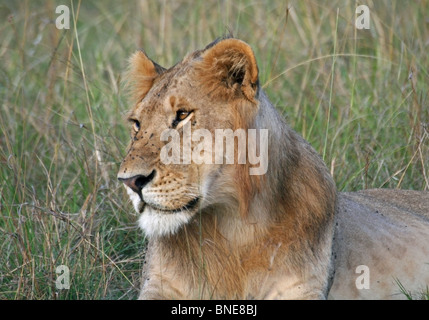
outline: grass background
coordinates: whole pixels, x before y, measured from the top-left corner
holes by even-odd
[[[253,46],[259,64],[260,80],[272,102],[285,116],[289,124],[311,142],[327,163],[340,190],[350,191],[375,187],[429,190],[429,96],[429,1],[271,1],[251,0],[229,1],[77,1],[3,1],[0,7],[0,299],[132,299],[137,297],[144,252],[145,238],[136,227],[136,217],[124,191],[115,178],[128,141],[128,132],[123,116],[129,107],[121,85],[121,75],[126,66],[127,57],[138,48],[144,48],[151,58],[166,67],[171,66],[187,53],[204,46],[228,30]],[[355,9],[361,3],[370,7],[370,30],[358,30],[354,27]],[[62,4],[70,7],[70,30],[57,30],[55,7]],[[61,264],[70,268],[70,290],[59,290],[55,287],[56,269]]]

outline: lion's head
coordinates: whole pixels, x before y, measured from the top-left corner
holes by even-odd
[[[216,41],[202,50],[196,51],[168,70],[156,64],[140,50],[131,57],[128,78],[135,105],[127,116],[131,126],[131,142],[127,154],[120,167],[118,177],[125,185],[135,208],[141,215],[139,223],[148,236],[173,234],[184,224],[188,223],[199,210],[217,204],[237,206],[244,216],[247,210],[249,194],[253,193],[267,168],[267,162],[249,164],[249,147],[254,146],[255,156],[260,156],[262,150],[259,132],[248,134],[248,129],[259,127],[255,120],[258,109],[258,71],[254,55],[250,47],[240,40],[230,38]],[[263,170],[252,177],[251,171],[262,166]],[[229,152],[232,143],[233,153]],[[232,140],[227,137],[232,133]]]
[[[260,268],[282,268],[287,264],[286,274],[301,274],[310,277],[317,268],[322,275],[315,278],[322,289],[317,295],[329,288],[326,275],[330,269],[329,247],[336,199],[335,185],[326,167],[314,149],[301,137],[286,125],[259,85],[256,59],[249,45],[238,39],[222,38],[189,55],[169,69],[162,68],[140,51],[132,55],[127,79],[131,89],[134,106],[127,116],[131,127],[131,141],[127,154],[120,167],[118,177],[125,185],[135,208],[140,215],[139,224],[149,238],[146,272],[150,281],[145,284],[141,297],[182,296],[175,289],[167,295],[165,280],[180,272],[182,279],[171,288],[187,288],[194,294],[192,285],[203,271],[206,284],[204,295],[222,297],[244,297],[248,292],[257,290],[258,280],[245,285],[248,273]],[[159,253],[163,255],[162,265],[157,265]],[[200,270],[201,254],[204,255],[204,268]],[[166,257],[165,251],[175,253]],[[201,241],[208,244],[200,247]],[[167,276],[167,268],[172,273]]]

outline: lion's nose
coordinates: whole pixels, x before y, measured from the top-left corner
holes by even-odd
[[[144,187],[146,185],[154,178],[155,174],[155,170],[153,170],[150,174],[146,176],[142,175],[138,175],[128,178],[118,178],[118,179],[135,192],[139,194],[141,193],[141,191]]]

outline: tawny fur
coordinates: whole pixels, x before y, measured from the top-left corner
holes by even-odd
[[[325,165],[313,148],[284,122],[259,86],[256,60],[250,47],[242,41],[230,38],[217,41],[187,56],[184,60],[167,70],[155,64],[141,51],[133,56],[129,73],[134,106],[129,115],[130,120],[139,121],[141,129],[132,133],[132,140],[126,157],[121,165],[118,176],[123,179],[156,171],[155,178],[142,189],[143,201],[129,189],[134,206],[144,219],[156,219],[143,225],[149,238],[141,294],[141,299],[317,299],[336,298],[398,298],[399,289],[395,284],[395,277],[406,285],[408,290],[419,290],[429,283],[429,197],[427,192],[416,192],[377,190],[337,195],[335,185]],[[192,112],[192,129],[204,128],[213,133],[215,129],[269,129],[269,157],[267,174],[260,176],[249,176],[249,164],[226,165],[188,164],[165,165],[160,160],[160,150],[167,143],[160,140],[161,131],[172,128],[172,122],[178,109]],[[157,219],[177,213],[160,210],[180,208],[197,196],[200,200],[196,209],[185,212],[187,219]],[[370,289],[357,289],[355,282],[358,265],[367,265],[371,271]],[[156,231],[156,221],[172,225]]]

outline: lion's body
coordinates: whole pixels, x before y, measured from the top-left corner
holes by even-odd
[[[336,299],[403,299],[407,297],[401,292],[399,282],[417,298],[427,291],[429,283],[429,194],[415,191],[375,189],[352,193],[339,193],[336,234],[334,242],[335,266],[335,276],[329,297]],[[360,265],[368,267],[368,288],[357,289],[356,281],[364,272],[355,269]]]
[[[389,298],[400,290],[394,286],[394,276],[412,291],[417,284],[429,284],[429,251],[426,245],[429,241],[429,194],[424,192],[374,191],[337,195],[335,185],[325,165],[312,147],[286,124],[258,85],[258,71],[253,53],[248,45],[236,39],[224,39],[190,55],[167,71],[155,64],[140,51],[132,59],[131,74],[137,103],[130,115],[134,130],[132,143],[117,176],[125,183],[136,210],[141,214],[139,222],[149,239],[141,295],[141,299],[304,299],[326,299],[331,287],[330,298],[376,297]],[[213,134],[216,129],[268,129],[268,170],[262,175],[249,175],[250,164],[166,164],[161,161],[162,148],[168,143],[161,139],[163,130],[175,129],[185,138],[187,123],[194,129],[202,128]],[[370,274],[370,289],[356,289],[356,268],[360,265],[368,266]],[[196,149],[196,140],[190,146]],[[263,148],[259,140],[258,151]]]

